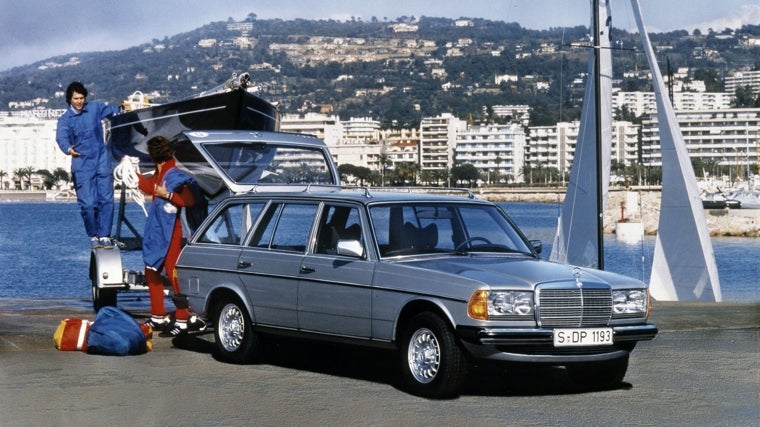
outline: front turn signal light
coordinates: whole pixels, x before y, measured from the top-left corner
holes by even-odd
[[[488,291],[484,290],[479,290],[474,292],[469,301],[468,306],[468,316],[474,319],[479,320],[488,320]]]

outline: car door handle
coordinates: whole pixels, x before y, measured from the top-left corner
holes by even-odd
[[[247,261],[239,261],[238,264],[238,268],[241,269],[247,268],[251,267],[252,263]]]
[[[307,267],[302,265],[300,269],[300,273],[312,273],[316,270],[315,269],[311,267]]]

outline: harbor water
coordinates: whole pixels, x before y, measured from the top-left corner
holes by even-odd
[[[73,202],[1,202],[0,207],[0,298],[31,299],[81,299],[83,304],[90,304],[91,287],[88,275],[90,251],[77,205]],[[760,302],[760,238],[712,237],[724,301],[743,302]],[[640,243],[630,244],[617,242],[614,234],[606,234],[605,239],[605,269],[648,281],[654,249],[654,236],[646,236]],[[549,258],[560,206],[549,203],[507,202],[501,204],[530,239],[540,239],[543,243],[542,258]],[[122,251],[123,267],[136,270],[142,270],[140,251]],[[129,203],[127,207],[127,217],[141,233],[144,221],[144,214],[137,204]],[[132,235],[124,226],[121,235]]]

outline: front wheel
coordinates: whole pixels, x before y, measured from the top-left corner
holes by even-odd
[[[252,322],[246,308],[237,297],[226,296],[221,298],[215,306],[213,318],[215,327],[215,340],[219,359],[226,362],[239,364],[256,361],[260,358],[261,347],[257,335],[252,328]]]
[[[424,312],[415,316],[403,330],[400,343],[400,358],[402,373],[402,381],[410,393],[424,397],[435,398],[444,398],[457,395],[467,376],[469,364],[450,327],[440,316],[430,312]]]

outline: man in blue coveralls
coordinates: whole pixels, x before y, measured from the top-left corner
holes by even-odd
[[[72,82],[66,89],[66,102],[70,106],[57,122],[56,141],[61,150],[72,157],[71,170],[80,209],[86,231],[92,248],[114,248],[110,236],[114,212],[114,200],[111,155],[104,142],[102,120],[110,117],[119,112],[119,106],[111,105],[100,102],[86,102],[88,91],[81,82]]]

